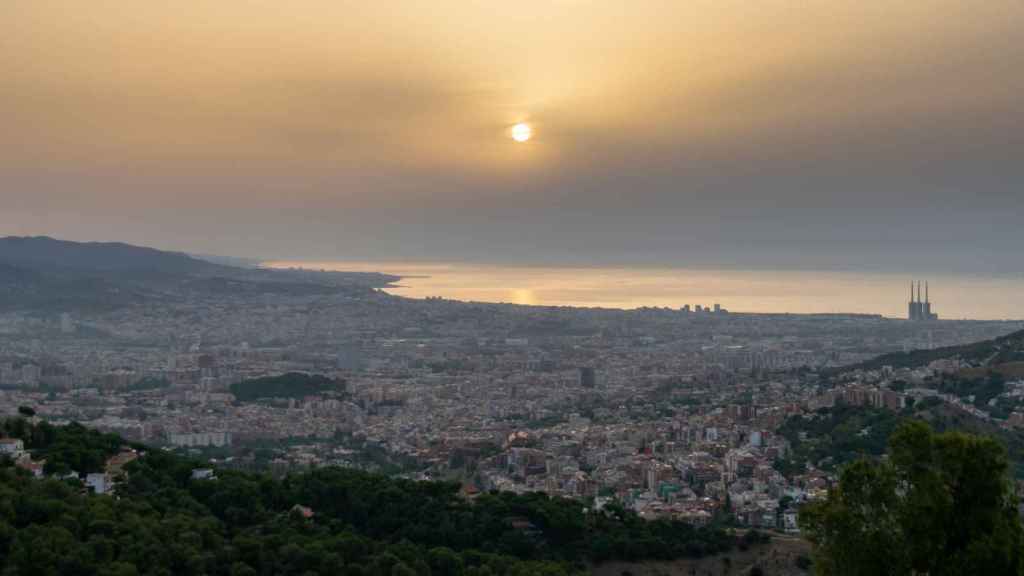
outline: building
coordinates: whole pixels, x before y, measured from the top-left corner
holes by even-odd
[[[200,433],[168,433],[167,440],[170,445],[177,447],[201,447],[210,446],[219,447],[230,446],[232,442],[231,434],[227,432],[204,432]]]
[[[85,483],[86,487],[92,490],[96,494],[100,495],[105,494],[110,490],[110,483],[109,479],[105,473],[91,473],[86,475]]]
[[[193,480],[210,480],[215,479],[215,471],[212,469],[193,469],[190,478]]]
[[[340,347],[336,355],[336,365],[337,369],[341,370],[358,371],[364,369],[365,363],[361,348],[358,344],[348,344]]]
[[[911,282],[910,300],[908,303],[908,320],[917,322],[920,321],[933,321],[938,319],[938,315],[932,312],[930,300],[928,292],[928,283],[925,281],[925,287],[924,298],[922,301],[921,292],[921,281],[916,281],[916,294],[915,291],[915,282]]]
[[[21,376],[22,384],[28,386],[38,386],[42,375],[42,371],[41,367],[34,364],[25,364],[21,369]]]
[[[24,445],[22,439],[2,438],[0,441],[0,455],[8,456],[16,459],[24,450]]]
[[[596,370],[592,367],[582,367],[579,369],[580,377],[580,385],[585,388],[595,388],[597,383],[596,376]]]
[[[60,321],[60,326],[62,334],[71,334],[75,332],[75,324],[70,314],[65,312],[61,314]]]

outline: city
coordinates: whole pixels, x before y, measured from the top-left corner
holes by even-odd
[[[118,306],[95,314],[11,312],[0,315],[0,411],[12,414],[25,405],[52,423],[77,422],[130,440],[211,458],[225,466],[281,472],[333,465],[460,482],[468,493],[495,490],[624,501],[643,517],[673,517],[700,525],[725,512],[742,525],[798,531],[795,512],[779,506],[821,497],[836,478],[836,470],[806,469],[784,474],[777,468],[793,447],[779,429],[791,418],[841,403],[901,411],[908,400],[941,395],[923,384],[933,376],[964,367],[940,361],[914,370],[881,367],[836,384],[826,373],[886,354],[978,342],[1024,329],[1024,322],[954,321],[917,322],[866,315],[742,314],[716,306],[631,310],[551,308],[394,297],[375,287],[352,284],[339,295],[202,293],[173,303]],[[297,374],[324,376],[339,385],[305,395],[288,392],[266,397],[233,395],[247,383]],[[1003,398],[1013,401],[999,421],[1006,428],[1023,425],[1024,379],[1008,383]],[[282,282],[318,277],[314,271],[278,271]],[[946,401],[985,419],[989,414],[946,394]],[[914,386],[892,389],[896,381]]]
[[[588,0],[201,1],[37,0],[0,2],[0,338],[0,576],[1024,576],[1024,161],[1024,4],[1021,0],[864,2]]]

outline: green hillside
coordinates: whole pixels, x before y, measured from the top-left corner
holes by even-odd
[[[1004,428],[937,401],[925,401],[899,412],[876,408],[839,405],[832,408],[822,408],[811,414],[789,417],[779,429],[779,433],[790,441],[792,452],[787,458],[776,462],[776,468],[785,474],[797,473],[803,470],[806,463],[831,471],[838,471],[844,465],[863,457],[875,458],[884,455],[889,436],[905,420],[918,420],[926,422],[937,431],[960,431],[993,437],[1007,449],[1011,471],[1017,478],[1024,479],[1024,431]]]
[[[586,573],[591,562],[698,557],[728,551],[740,540],[717,527],[698,528],[676,521],[645,521],[616,505],[597,513],[587,513],[583,502],[537,494],[488,493],[471,500],[462,497],[457,484],[395,479],[348,469],[326,468],[282,478],[216,469],[214,478],[195,479],[193,471],[208,464],[149,449],[141,457],[125,466],[114,496],[88,494],[78,480],[36,479],[7,459],[0,464],[0,573],[6,575],[288,575],[401,576],[565,575]],[[90,454],[86,470],[96,469],[96,450],[102,458],[121,450],[120,443],[77,426],[66,430],[9,419],[3,423],[4,432],[24,438],[26,445],[36,456],[57,457],[56,443],[62,452]]]

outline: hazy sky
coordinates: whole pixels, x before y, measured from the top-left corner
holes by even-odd
[[[281,258],[466,259],[535,262],[831,267],[934,271],[1024,269],[1024,3],[1019,0],[952,1],[600,0],[267,1],[7,0],[0,10],[0,234],[48,234],[71,239],[120,240],[188,251]],[[536,137],[522,145],[509,138],[508,127],[517,122],[531,123]]]

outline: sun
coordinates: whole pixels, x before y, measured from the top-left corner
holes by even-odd
[[[530,140],[533,135],[533,130],[527,123],[518,123],[511,127],[511,135],[514,140],[521,143]]]

